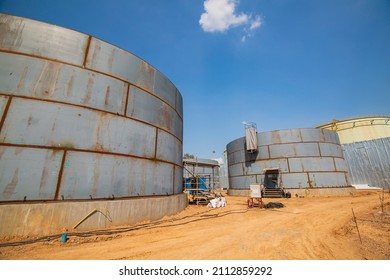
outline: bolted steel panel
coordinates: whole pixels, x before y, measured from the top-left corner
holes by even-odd
[[[277,160],[267,160],[257,161],[253,163],[245,163],[244,166],[244,174],[246,175],[250,175],[259,174],[263,173],[265,168],[279,168],[281,172],[288,172],[288,168],[287,159],[279,159]]]
[[[229,166],[236,163],[234,159],[234,153],[227,153],[226,157],[227,163],[228,167]]]
[[[240,150],[242,151],[237,151],[233,153],[233,159],[232,164],[238,163],[242,163],[245,162],[245,157],[246,151],[244,150]]]
[[[149,160],[121,156],[90,153],[76,152],[69,151],[66,156],[59,195],[59,199],[84,199],[107,198],[152,195],[161,195],[172,194],[173,190],[173,165]]]
[[[178,166],[174,166],[175,177],[174,178],[174,194],[182,193],[183,191],[183,168]]]
[[[166,102],[172,107],[176,109],[177,90],[176,88],[170,80],[165,77],[166,76],[161,73],[162,72],[156,71],[155,75],[155,79],[154,94]]]
[[[243,163],[236,163],[238,164],[230,165],[229,168],[229,176],[243,176],[244,174],[244,172]]]
[[[83,63],[88,40],[89,36],[72,30],[49,24],[29,19],[2,14],[0,14],[0,32],[1,36],[0,45],[0,50],[10,51],[23,53],[35,56],[45,57],[51,59],[81,66]]]
[[[245,176],[233,177],[229,177],[229,184],[230,188],[237,189],[249,189],[249,185],[252,184],[257,183],[255,174],[251,176]]]
[[[324,142],[325,139],[324,136],[322,132],[323,131],[319,129],[307,128],[301,128],[300,131],[301,137],[303,142]]]
[[[87,58],[86,63],[86,67],[90,69],[96,70],[107,74],[115,76],[128,81],[137,85],[139,66],[141,59],[132,54],[117,47],[95,38],[92,38],[90,44]]]
[[[0,62],[2,66],[0,69],[0,92],[54,101],[59,101],[72,104],[79,105],[120,114],[124,114],[124,110],[128,85],[122,81],[80,68],[41,59],[6,53],[0,53]]]
[[[312,187],[329,187],[346,186],[349,184],[347,183],[345,173],[340,173],[334,172],[328,173],[324,172],[318,173],[311,173],[310,171],[309,176],[311,182],[310,182]]]
[[[175,110],[159,99],[152,95],[140,89],[133,86],[130,86],[127,111],[127,116],[155,125],[158,127],[168,130],[170,132],[180,139],[182,135],[182,121],[181,119]]]
[[[182,165],[182,143],[173,136],[164,131],[158,129],[157,144],[156,158],[160,160],[167,161],[174,163],[180,166]]]
[[[135,84],[146,90],[150,92],[156,93],[155,92],[155,83],[156,69],[149,64],[142,60],[141,59],[138,65],[138,77]],[[173,99],[175,98],[175,97],[172,93]]]
[[[312,158],[290,158],[288,159],[290,168],[290,172],[299,172],[320,171],[335,171],[335,167],[334,163],[333,158],[328,158],[324,157],[322,158],[318,157],[314,157]]]
[[[243,137],[238,139],[237,139],[227,144],[227,150],[228,154],[232,153],[236,151],[245,150],[245,137]]]
[[[62,159],[63,151],[16,147],[12,147],[0,146],[0,201],[25,200],[49,200],[53,199],[55,195],[58,177]]]
[[[343,155],[343,152],[341,147],[339,144],[325,143],[319,143],[320,151],[321,152],[321,156],[326,156],[341,157],[342,159]]]
[[[322,130],[322,131],[324,135],[325,142],[332,142],[330,143],[340,144],[339,138],[336,132],[325,129]]]
[[[346,161],[342,158],[334,158],[335,165],[336,167],[336,171],[341,171],[348,172],[348,169]]]
[[[156,128],[133,120],[118,117],[114,115],[66,105],[14,98],[12,101],[7,117],[0,135],[0,141],[15,144],[24,144],[73,148],[75,149],[94,150],[153,158],[155,147]]]
[[[305,188],[309,187],[308,180],[308,174],[306,173],[283,173],[281,177],[283,187],[288,188]]]
[[[182,96],[178,90],[176,90],[176,107],[175,107],[177,112],[181,117],[182,119],[183,117],[183,101]]]
[[[271,145],[269,146],[270,152],[270,157],[273,158],[296,157],[307,156],[318,156],[320,155],[319,150],[317,143],[296,143],[294,144],[287,144]]]
[[[265,159],[269,159],[269,153],[268,146],[259,146],[261,147],[257,147],[257,151],[249,153],[246,149],[244,150],[237,151],[233,153],[234,157],[233,161],[231,161],[235,163],[242,162],[252,162]]]
[[[307,173],[285,173],[287,174],[282,174],[281,178],[282,180],[283,187],[288,188],[305,188],[309,187],[308,181],[308,177]]]
[[[246,152],[246,155],[248,159],[253,160],[260,160],[269,159],[270,157],[268,146],[259,146],[257,152],[251,153]]]
[[[291,129],[287,130],[279,130],[275,131],[258,133],[258,141],[259,145],[266,145],[284,143],[302,142],[299,129]]]

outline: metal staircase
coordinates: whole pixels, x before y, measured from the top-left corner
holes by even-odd
[[[263,198],[282,198],[284,197],[284,193],[282,189],[280,188],[266,188],[264,189]]]

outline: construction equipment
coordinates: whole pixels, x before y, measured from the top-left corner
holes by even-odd
[[[185,186],[184,191],[187,195],[189,203],[193,203],[198,205],[201,204],[205,204],[207,205],[211,199],[215,198],[215,195],[211,193],[210,189],[208,188],[207,187],[207,182],[209,178],[202,176],[197,175],[193,177],[185,178]]]

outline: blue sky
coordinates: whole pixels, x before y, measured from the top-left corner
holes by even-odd
[[[164,73],[177,87],[183,96],[184,108],[184,139],[183,152],[193,154],[201,158],[220,158],[228,143],[245,135],[243,121],[256,123],[259,131],[312,127],[337,119],[371,115],[390,115],[390,1],[386,0],[243,0],[239,1],[225,0],[97,0],[93,1],[81,0],[54,1],[50,0],[0,0],[0,12],[25,17],[58,25],[92,35],[137,55]]]

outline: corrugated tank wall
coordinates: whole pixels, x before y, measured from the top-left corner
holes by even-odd
[[[229,191],[234,190],[249,190],[249,185],[253,183],[263,184],[264,180],[264,170],[268,168],[278,168],[280,173],[283,187],[288,188],[312,188],[345,187],[349,186],[347,175],[348,170],[343,155],[337,134],[334,132],[327,130],[308,128],[306,129],[292,129],[258,133],[258,148],[256,153],[249,153],[246,149],[245,137],[240,138],[231,142],[227,145],[227,149],[229,180]]]
[[[390,188],[390,138],[383,138],[374,140],[351,143],[343,145],[344,154],[348,166],[350,179],[351,184],[366,184],[372,187],[376,187],[388,189]]]
[[[390,136],[390,116],[368,116],[364,117],[342,120],[337,120],[318,127],[334,131],[338,134],[340,139],[349,171],[350,181],[352,185],[368,185],[372,187],[390,188],[390,146],[389,142]]]

